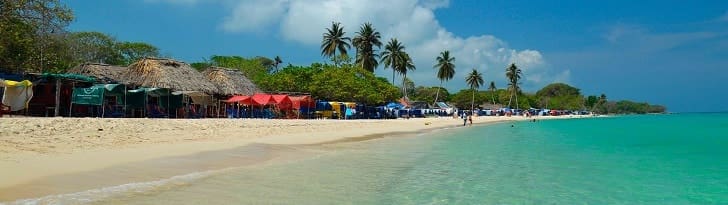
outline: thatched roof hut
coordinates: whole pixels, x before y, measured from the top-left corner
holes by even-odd
[[[149,58],[144,58],[131,65],[122,73],[121,77],[127,80],[125,81],[132,85],[147,87],[166,88],[179,91],[199,91],[211,94],[219,92],[217,87],[205,78],[201,73],[197,71],[188,64],[171,59]]]
[[[105,64],[97,63],[83,63],[66,71],[66,73],[79,74],[89,76],[96,78],[98,82],[103,83],[125,83],[125,80],[121,76],[122,72],[124,72],[128,67],[117,66]]]
[[[227,68],[217,67],[212,66],[207,69],[201,73],[219,89],[218,94],[227,95],[252,95],[262,91],[240,71]]]

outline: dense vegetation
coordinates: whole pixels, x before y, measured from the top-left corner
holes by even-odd
[[[0,51],[0,71],[5,72],[62,72],[69,68],[84,62],[93,62],[117,65],[127,65],[145,56],[159,56],[159,49],[147,43],[118,41],[114,38],[99,32],[68,32],[65,27],[74,19],[72,11],[57,0],[3,0],[0,4]]]
[[[353,37],[348,37],[341,22],[332,22],[331,27],[323,30],[321,50],[321,55],[331,59],[331,63],[316,63],[306,66],[288,65],[282,66],[283,60],[278,56],[272,57],[212,56],[202,62],[192,62],[192,66],[199,70],[212,66],[216,66],[239,69],[263,90],[271,92],[292,92],[309,93],[320,99],[342,101],[355,101],[370,104],[382,104],[405,96],[414,101],[432,102],[445,101],[463,109],[485,105],[489,107],[542,108],[572,110],[588,110],[600,113],[626,114],[631,113],[661,113],[667,109],[663,106],[627,101],[608,101],[605,94],[584,96],[578,88],[562,83],[550,84],[534,93],[526,93],[521,90],[520,81],[525,73],[515,64],[508,65],[503,71],[507,84],[503,89],[498,89],[493,81],[486,84],[480,73],[475,68],[466,79],[454,79],[456,58],[446,50],[433,57],[433,68],[438,71],[432,77],[440,80],[440,86],[434,87],[416,86],[415,82],[407,77],[407,73],[416,70],[412,59],[406,50],[406,46],[395,38],[383,41],[380,34],[371,23],[363,23]],[[65,27],[74,19],[73,12],[58,0],[3,0],[0,4],[0,72],[18,73],[27,72],[60,72],[84,62],[94,62],[126,66],[145,56],[160,56],[159,48],[143,42],[125,42],[100,32],[68,32]],[[452,94],[442,85],[451,80],[466,81],[469,87]],[[382,77],[377,77],[372,72],[380,67],[392,70],[392,83]],[[395,82],[395,74],[400,74],[401,82]],[[487,86],[487,91],[480,91],[481,86]],[[355,54],[350,57],[352,46]]]

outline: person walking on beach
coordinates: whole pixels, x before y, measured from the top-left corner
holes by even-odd
[[[463,126],[466,126],[467,122],[467,118],[466,115],[467,117],[466,113],[463,112],[462,117],[461,117],[463,120]]]
[[[472,116],[471,114],[470,116],[468,116],[469,125],[472,126],[473,121]]]

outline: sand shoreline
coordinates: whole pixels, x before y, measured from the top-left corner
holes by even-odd
[[[157,119],[107,119],[85,118],[0,118],[0,155],[0,190],[13,188],[41,182],[49,177],[96,171],[115,166],[163,158],[191,156],[200,153],[238,148],[257,143],[277,145],[306,145],[360,141],[400,133],[416,133],[463,125],[461,119],[439,118],[384,120],[297,120],[213,119],[191,120]],[[477,124],[488,124],[496,122],[526,120],[521,117],[478,117],[473,122]],[[563,116],[559,117],[540,117],[537,119],[558,119],[573,118],[577,116]],[[18,199],[11,196],[0,197],[0,201],[13,200]]]

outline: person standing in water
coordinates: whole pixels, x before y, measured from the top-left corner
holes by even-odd
[[[463,112],[462,116],[463,122],[463,126],[466,126],[467,122],[467,117],[465,116],[467,116],[465,112]]]

